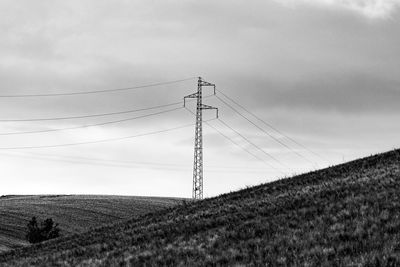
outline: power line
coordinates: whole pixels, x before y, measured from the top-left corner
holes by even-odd
[[[235,141],[233,139],[226,135],[208,122],[205,122],[207,126],[208,126],[213,129],[217,132],[222,136],[246,152],[258,160],[262,162],[273,169],[285,175],[286,174],[271,164],[267,161],[266,161],[242,146]]]
[[[44,97],[65,96],[81,95],[90,94],[106,93],[115,92],[133,90],[144,88],[153,87],[164,85],[173,84],[191,80],[198,77],[191,77],[189,78],[182,79],[163,82],[153,83],[144,85],[134,86],[123,88],[110,89],[100,90],[86,91],[76,92],[66,93],[68,92],[59,93],[37,94],[30,94],[8,95],[0,95],[0,98],[13,98],[34,97]]]
[[[109,121],[100,123],[90,124],[83,125],[79,126],[60,128],[43,130],[29,131],[16,132],[0,133],[0,136],[9,135],[31,134],[39,133],[52,132],[70,130],[76,129],[87,128],[97,126],[101,126],[111,124],[119,123],[144,118],[162,114],[178,110],[183,109],[183,107],[177,107],[179,108],[175,108],[163,111],[153,113],[140,116],[134,117],[118,120]]]
[[[241,137],[243,139],[254,147],[258,150],[262,152],[262,153],[278,163],[279,164],[284,167],[287,168],[283,163],[266,151],[255,144],[243,135],[241,133],[230,126],[220,118],[218,120],[225,126]]]
[[[73,156],[65,155],[60,155],[44,153],[34,153],[30,152],[28,155],[32,156],[49,157],[56,157],[66,159],[93,161],[107,162],[123,164],[129,164],[140,165],[165,167],[187,167],[187,164],[167,163],[140,161],[124,160],[108,159],[92,157]],[[225,169],[244,170],[242,171],[249,170],[255,170],[255,168],[250,168],[247,166],[230,166],[212,165],[207,166],[213,169]],[[260,172],[270,170],[272,169],[261,168],[256,169]],[[22,152],[26,154],[28,152]]]
[[[102,139],[100,140],[83,142],[71,143],[54,145],[32,146],[10,147],[0,147],[0,150],[16,150],[29,149],[50,148],[62,147],[73,146],[91,144],[109,142],[122,140],[129,139],[151,135],[167,132],[192,126],[195,124],[187,124],[185,125],[179,126],[167,129],[156,131],[141,134],[133,135],[117,138]]]
[[[134,164],[130,164],[114,162],[105,162],[89,160],[84,160],[82,161],[79,157],[77,158],[71,157],[65,158],[54,156],[21,155],[15,154],[4,153],[0,153],[1,156],[18,157],[26,158],[31,159],[38,160],[53,161],[69,163],[78,164],[82,164],[100,166],[110,167],[127,168],[148,168],[154,170],[154,169],[161,170],[171,170],[175,171],[182,170],[182,168],[172,167],[174,168],[166,167],[161,167],[156,165],[155,167],[148,167],[138,166]]]
[[[323,160],[327,161],[324,157],[312,150],[306,147],[306,146],[290,137],[267,122],[256,115],[248,109],[230,97],[225,93],[218,89],[218,93],[219,92],[225,97],[251,115],[259,121],[268,127],[286,138],[294,143],[299,146]]]
[[[53,121],[60,120],[79,119],[84,118],[101,117],[105,116],[118,115],[131,113],[151,110],[161,108],[173,106],[177,105],[181,105],[183,103],[180,101],[176,102],[160,105],[150,107],[131,110],[106,113],[93,114],[85,115],[70,116],[60,117],[37,118],[13,119],[0,119],[0,122],[22,122],[43,121]],[[190,100],[186,100],[186,102],[191,102],[196,101],[193,99],[188,99]],[[212,95],[208,95],[203,97],[204,98],[208,98],[214,96]]]
[[[36,160],[53,161],[77,164],[93,165],[97,166],[110,167],[124,168],[145,169],[167,171],[178,171],[187,172],[188,170],[186,165],[169,164],[155,163],[148,163],[127,161],[109,160],[94,159],[77,157],[65,157],[54,155],[42,155],[20,154],[0,153],[0,156],[15,157],[21,158],[26,158]],[[262,170],[250,170],[238,169],[234,170],[230,168],[229,170],[221,170],[212,168],[209,172],[218,173],[260,173],[267,171],[271,171],[268,169]]]
[[[215,127],[206,121],[204,121],[205,124],[216,131],[218,133],[226,139],[246,152],[258,160],[262,162],[273,169],[280,172],[280,173],[284,174],[284,173],[268,162],[261,158],[256,155],[249,150],[243,147],[231,138],[230,137],[226,135]],[[186,108],[185,108],[187,111],[193,115],[196,115],[192,111]]]
[[[234,111],[242,117],[247,121],[253,125],[258,129],[267,135],[275,141],[283,146],[300,157],[312,164],[315,164],[306,157],[302,155],[284,143],[282,142],[277,138],[272,135],[264,129],[259,126],[249,119],[244,115],[241,113],[231,105],[222,99],[217,95],[215,96],[223,103]]]
[[[37,121],[50,121],[61,120],[78,119],[85,118],[100,117],[114,115],[126,114],[131,113],[150,110],[155,109],[166,107],[174,106],[180,104],[182,104],[182,102],[173,102],[175,103],[164,104],[146,108],[135,109],[131,110],[114,112],[85,115],[71,116],[59,117],[41,118],[37,118],[15,119],[0,119],[0,122],[18,122]]]

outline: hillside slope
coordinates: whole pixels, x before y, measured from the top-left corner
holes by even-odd
[[[40,265],[49,266],[60,265],[85,266],[98,265],[107,266],[119,264],[140,265],[154,265],[193,266],[209,264],[228,265],[236,264],[278,266],[306,265],[311,266],[332,265],[340,266],[357,265],[376,266],[383,265],[396,266],[400,265],[400,151],[396,150],[323,170],[285,179],[213,198],[156,212],[112,226],[100,228],[90,232],[59,239],[7,253],[0,256],[0,265]]]
[[[28,244],[25,238],[27,222],[34,216],[42,220],[47,218],[51,218],[60,225],[61,234],[66,235],[83,232],[95,227],[106,224],[114,223],[123,219],[126,219],[173,205],[181,201],[179,199],[165,198],[111,196],[66,195],[45,195],[41,196],[4,196],[0,197],[0,252],[5,251],[18,246]]]

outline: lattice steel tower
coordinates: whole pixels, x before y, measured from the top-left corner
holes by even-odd
[[[202,86],[212,86],[214,89],[214,94],[216,93],[215,84],[210,83],[203,80],[200,76],[198,79],[197,92],[190,95],[184,97],[184,107],[186,103],[186,98],[197,98],[196,113],[195,134],[194,155],[193,178],[193,184],[192,199],[203,199],[203,146],[202,123],[203,123],[202,116],[202,110],[207,109],[214,109],[217,111],[216,115],[218,118],[218,108],[206,105],[202,103],[203,98],[202,93]]]

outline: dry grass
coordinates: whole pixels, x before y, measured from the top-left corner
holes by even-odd
[[[34,215],[42,220],[46,218],[51,218],[60,225],[61,234],[66,235],[83,232],[92,228],[140,215],[174,205],[180,201],[179,199],[167,198],[135,197],[113,196],[63,195],[47,195],[42,196],[4,196],[0,197],[0,252],[8,250],[19,246],[28,244],[25,238],[27,223]]]
[[[396,150],[334,167],[254,187],[198,202],[188,203],[147,214],[115,225],[99,228],[83,234],[66,237],[0,255],[0,265],[81,266],[113,266],[117,265],[140,266],[202,266],[206,265],[297,266],[400,266],[400,151]]]

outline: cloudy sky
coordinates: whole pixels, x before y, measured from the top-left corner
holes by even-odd
[[[2,0],[0,5],[0,140],[1,194],[113,194],[191,197],[194,131],[194,117],[179,104],[163,108],[124,114],[75,119],[27,121],[10,121],[90,115],[126,111],[179,102],[184,96],[195,92],[197,75],[217,85],[218,89],[284,134],[280,134],[260,122],[219,93],[204,100],[207,104],[219,107],[221,121],[213,120],[204,126],[204,196],[211,196],[293,174],[326,166],[399,147],[400,119],[400,0],[350,0],[190,1],[98,1],[28,1]],[[105,93],[62,96],[23,97],[5,97],[15,95],[71,93],[131,87],[181,79],[186,81],[166,85]],[[126,137],[166,130],[180,128],[162,133],[107,142],[47,148],[25,148],[79,143]],[[223,121],[264,151],[260,151],[225,126]],[[258,128],[225,105],[224,100],[256,124]],[[211,111],[204,111],[205,120],[214,119],[215,113]],[[79,127],[119,120],[126,120],[101,126]],[[209,95],[212,91],[205,87],[204,94]],[[192,101],[187,108],[194,109]]]

